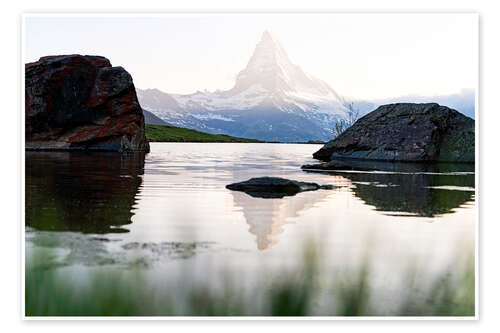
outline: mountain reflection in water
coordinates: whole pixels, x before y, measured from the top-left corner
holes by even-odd
[[[52,152],[29,152],[25,153],[26,176],[25,180],[26,198],[26,225],[39,230],[62,231],[79,231],[85,233],[112,233],[127,232],[129,230],[119,227],[131,223],[132,214],[132,207],[135,202],[135,196],[142,182],[141,176],[144,172],[144,155],[140,154],[122,155],[115,153]]]
[[[182,315],[204,314],[195,309],[206,309],[208,304],[220,304],[232,314],[236,303],[251,311],[265,309],[272,302],[267,299],[268,291],[282,295],[283,304],[301,302],[303,291],[312,295],[308,302],[320,316],[331,312],[338,300],[349,302],[365,287],[367,298],[361,304],[371,304],[381,315],[390,315],[420,299],[425,309],[449,290],[463,291],[450,282],[445,289],[434,289],[435,282],[468,280],[464,287],[474,286],[473,268],[455,258],[474,259],[476,216],[473,167],[463,165],[438,167],[388,164],[384,172],[303,172],[299,166],[314,163],[311,154],[322,146],[301,144],[199,143],[151,143],[151,151],[145,158],[112,154],[26,152],[26,231],[25,235],[26,293],[40,309],[60,308],[72,315],[81,315],[84,302],[74,296],[84,295],[92,309],[99,309],[102,303],[114,311],[121,304],[134,304],[139,310],[138,314],[151,315],[170,311]],[[264,176],[335,186],[333,190],[308,191],[278,199],[255,198],[245,193],[228,190],[225,185]],[[302,287],[311,276],[311,288]],[[459,274],[442,281],[450,272]],[[196,304],[192,310],[184,305]]]
[[[241,208],[246,221],[249,226],[249,232],[256,236],[257,248],[260,250],[266,250],[272,248],[278,241],[278,235],[284,231],[284,225],[291,222],[287,219],[298,217],[300,213],[313,207],[315,203],[320,201],[333,194],[333,191],[319,190],[317,191],[300,193],[291,197],[277,198],[273,199],[265,198],[256,198],[243,192],[231,191],[235,206]]]
[[[396,227],[403,219],[411,224],[442,220],[444,215],[451,216],[458,207],[474,208],[474,166],[463,164],[368,163],[360,162],[364,167],[377,168],[377,172],[303,172],[299,165],[314,162],[308,155],[320,146],[267,144],[153,144],[149,155],[121,155],[110,153],[54,152],[26,152],[26,225],[36,230],[81,232],[85,234],[109,234],[106,238],[122,242],[148,243],[210,241],[229,248],[264,250],[290,249],[296,241],[306,239],[315,233],[315,228],[353,228],[363,222],[363,228],[379,227],[386,231]],[[232,191],[225,188],[227,184],[262,176],[273,176],[337,187],[337,189],[310,191],[278,199],[255,198],[245,193]],[[352,231],[343,237],[356,241]],[[335,238],[334,233],[325,238]]]

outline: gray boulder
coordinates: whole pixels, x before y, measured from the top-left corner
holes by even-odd
[[[359,119],[356,123],[335,139],[329,142],[318,151],[313,154],[314,158],[325,161],[341,158],[393,161],[438,162],[475,162],[475,121],[450,108],[433,103],[422,104],[404,103],[382,105],[374,111]]]

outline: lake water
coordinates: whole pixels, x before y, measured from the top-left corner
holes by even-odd
[[[401,296],[409,267],[417,268],[423,285],[451,267],[461,270],[457,259],[474,257],[475,225],[474,166],[449,164],[433,165],[372,163],[379,171],[314,173],[300,170],[300,165],[314,163],[312,155],[321,145],[284,144],[204,143],[151,143],[151,152],[146,157],[58,152],[26,152],[26,235],[26,259],[41,251],[48,254],[34,261],[33,268],[61,273],[76,286],[86,285],[86,276],[94,271],[143,272],[149,284],[176,286],[171,292],[180,298],[198,284],[216,289],[227,283],[220,277],[229,275],[246,286],[251,294],[267,276],[279,277],[285,272],[292,275],[300,273],[299,263],[303,263],[305,249],[312,249],[317,255],[322,277],[327,280],[344,272],[359,271],[368,261],[370,265],[370,290],[382,314],[392,314],[402,301]],[[279,199],[258,198],[224,188],[227,184],[262,176],[273,176],[337,186],[332,190],[311,191]]]

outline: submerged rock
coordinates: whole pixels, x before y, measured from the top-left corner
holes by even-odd
[[[302,164],[301,169],[305,169],[307,170],[311,169],[318,170],[352,170],[353,168],[352,166],[342,162],[334,160],[328,162],[316,164],[309,164],[303,165]]]
[[[331,161],[322,163],[314,164],[308,164],[301,166],[301,169],[308,171],[326,171],[345,170],[368,171],[377,171],[379,170],[373,167],[360,166],[356,166],[336,160]]]
[[[25,129],[26,149],[37,150],[76,150],[127,151],[149,151],[149,145],[145,137],[144,117],[136,95],[131,75],[121,67],[112,67],[108,59],[98,56],[64,55],[43,57],[36,62],[25,64]]]
[[[329,161],[336,158],[362,159],[392,161],[465,162],[474,162],[475,156],[475,123],[473,119],[469,118],[450,108],[433,103],[423,104],[401,103],[380,106],[374,111],[359,119],[356,123],[335,139],[329,142],[318,151],[314,153],[312,157],[325,161]]]
[[[252,178],[246,181],[227,185],[226,188],[231,190],[244,192],[254,197],[265,198],[282,198],[285,196],[292,196],[304,191],[311,191],[321,189],[333,189],[333,185],[319,185],[315,183],[306,182],[302,182],[276,177],[262,177],[258,178]]]

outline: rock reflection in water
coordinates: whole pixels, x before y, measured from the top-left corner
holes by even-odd
[[[469,201],[474,200],[474,185],[475,181],[474,170],[474,165],[466,164],[428,164],[406,163],[366,162],[353,162],[353,164],[360,163],[365,167],[374,167],[380,172],[361,172],[357,173],[345,172],[327,172],[333,175],[340,175],[350,180],[354,184],[353,193],[369,205],[375,206],[376,210],[396,215],[408,215],[428,217],[450,213],[456,208]]]
[[[131,223],[132,209],[138,189],[142,182],[141,176],[144,172],[144,154],[121,155],[116,153],[51,152],[25,152],[26,174],[25,194],[26,198],[26,225],[39,230],[66,231],[78,231],[86,233],[107,233],[126,232],[129,230],[119,227]]]
[[[278,235],[284,231],[284,225],[288,223],[290,218],[298,217],[302,213],[313,207],[315,203],[324,200],[328,196],[334,194],[334,191],[319,190],[314,192],[303,192],[295,196],[278,199],[260,198],[256,198],[242,192],[231,191],[235,206],[241,208],[245,219],[249,226],[249,232],[256,236],[257,248],[260,250],[266,250],[271,248],[278,243]]]

